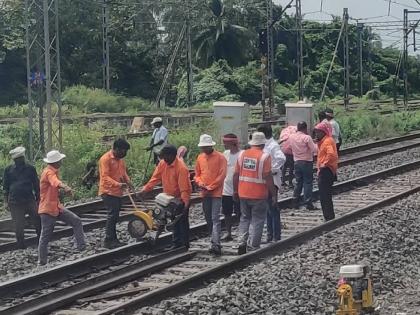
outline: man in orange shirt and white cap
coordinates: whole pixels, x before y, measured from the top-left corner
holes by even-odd
[[[202,153],[197,158],[195,169],[195,181],[201,190],[201,194],[203,198],[203,202],[202,202],[204,214],[211,237],[211,246],[209,250],[210,253],[217,256],[221,255],[221,245],[220,241],[221,237],[221,225],[220,216],[222,201],[222,196],[224,181],[227,171],[227,162],[223,154],[213,149],[216,143],[215,143],[210,135],[204,134],[200,136],[200,141],[198,145]]]
[[[83,227],[80,218],[61,204],[59,200],[59,190],[62,189],[67,194],[73,195],[73,193],[71,188],[59,179],[59,170],[62,161],[66,156],[58,151],[54,150],[49,152],[43,161],[49,165],[43,170],[40,181],[40,200],[38,212],[41,219],[41,232],[38,249],[39,255],[39,265],[44,265],[47,263],[48,251],[48,244],[51,239],[55,225],[57,220],[62,221],[73,228],[76,245],[79,250],[85,250],[85,241]]]

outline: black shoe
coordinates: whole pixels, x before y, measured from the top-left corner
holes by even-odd
[[[221,241],[228,242],[233,241],[233,238],[231,234],[226,234],[225,236],[221,238]]]
[[[212,245],[208,251],[211,254],[215,256],[221,256],[222,253],[221,248],[221,247],[216,245]]]
[[[306,207],[306,209],[311,211],[312,210],[318,210],[318,208],[317,208],[312,204],[308,204]]]
[[[246,253],[247,251],[247,246],[246,244],[242,244],[238,246],[238,255],[242,255]]]

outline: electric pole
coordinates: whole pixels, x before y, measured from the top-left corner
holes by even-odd
[[[348,29],[348,20],[349,22],[348,8],[344,8],[343,10],[344,30],[344,46],[343,44],[344,52],[344,105],[346,109],[349,104],[350,85],[349,74],[349,50]]]
[[[61,80],[59,36],[58,4],[58,0],[25,0],[26,48],[27,84],[27,89],[29,113],[29,158],[33,161],[41,155],[45,154],[45,150],[50,150],[55,147],[61,147],[62,139],[61,98]],[[43,112],[46,108],[46,114]],[[35,123],[38,119],[38,125]]]
[[[191,2],[187,1],[187,6],[186,31],[186,39],[187,61],[187,106],[189,106],[193,105],[193,92],[194,94],[193,85],[193,76],[192,55],[191,30],[190,17],[190,3]]]
[[[404,8],[403,27],[404,36],[403,41],[403,63],[402,61],[403,69],[403,76],[404,90],[403,103],[405,107],[408,105],[408,73],[407,75],[408,69],[407,70],[408,64],[408,33],[409,35],[408,26],[408,10]]]
[[[102,46],[103,56],[102,60],[103,64],[103,90],[104,88],[108,93],[110,89],[110,56],[109,33],[109,11],[108,0],[103,0],[102,5]]]
[[[268,116],[270,121],[273,113],[274,103],[274,58],[273,35],[273,4],[272,0],[267,0],[267,71],[268,95],[269,105],[268,103],[269,111]]]
[[[360,90],[360,97],[363,97],[363,39],[362,37],[364,25],[363,23],[357,23],[358,38],[359,50],[359,70]]]
[[[304,83],[303,60],[303,36],[302,23],[301,4],[301,0],[296,0],[296,18],[297,40],[297,63],[298,85],[298,90],[299,100],[303,100],[304,94]]]

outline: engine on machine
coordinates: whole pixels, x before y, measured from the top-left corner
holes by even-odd
[[[337,290],[338,300],[338,308],[336,314],[339,315],[351,315],[374,314],[375,312],[373,297],[373,292],[372,281],[369,274],[370,270],[369,266],[360,264],[362,265],[346,265],[341,267],[339,272],[340,276],[339,284]]]
[[[164,230],[170,231],[176,222],[180,219],[183,214],[184,204],[181,200],[165,193],[160,193],[155,197],[153,209],[135,209],[133,215],[128,224],[128,231],[131,236],[138,240],[144,239],[147,233],[155,234],[148,237],[149,240],[155,241]]]

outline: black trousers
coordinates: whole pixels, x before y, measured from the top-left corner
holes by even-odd
[[[157,165],[158,165],[160,160],[159,159],[159,155],[153,152],[154,164]]]
[[[284,184],[286,181],[286,173],[288,169],[289,171],[289,177],[288,175],[289,184],[292,184],[292,182],[294,175],[294,160],[293,155],[289,154],[285,154],[286,159],[285,163],[282,168],[282,183]]]
[[[189,227],[190,229],[189,220],[189,209],[187,209],[184,213],[184,214],[174,226],[173,235],[173,244],[176,246],[184,246],[189,249]]]
[[[318,185],[321,205],[324,217],[326,221],[333,220],[335,216],[332,198],[332,188],[335,177],[334,173],[327,167],[325,168],[321,168],[318,177]]]
[[[35,229],[38,237],[40,236],[41,229],[41,225],[40,218],[37,212],[37,204],[34,199],[27,201],[21,202],[17,202],[9,201],[9,207],[11,214],[12,220],[14,224],[17,243],[19,247],[24,247],[24,237],[25,219],[25,215],[28,214],[31,222]]]
[[[107,213],[106,232],[105,241],[112,241],[117,239],[116,229],[116,225],[119,219],[119,215],[121,208],[121,198],[119,197],[103,194],[101,197],[107,209]]]

